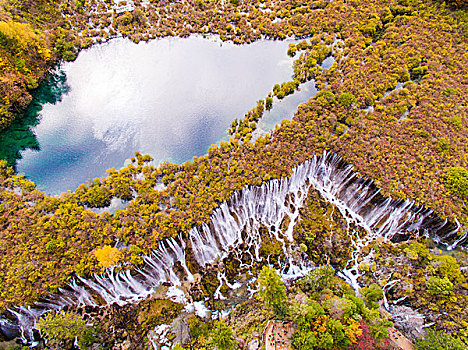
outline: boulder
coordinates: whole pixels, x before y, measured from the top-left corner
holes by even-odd
[[[173,340],[173,342],[182,346],[190,340],[190,332],[188,323],[186,317],[187,316],[184,312],[180,316],[173,320],[173,321],[171,325],[171,332],[176,336]]]

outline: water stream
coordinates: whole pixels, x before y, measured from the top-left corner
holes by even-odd
[[[292,233],[299,216],[299,211],[311,187],[320,193],[323,199],[335,206],[348,223],[348,233],[353,245],[353,253],[347,267],[339,274],[353,286],[358,289],[359,261],[366,258],[361,255],[361,248],[381,236],[387,239],[404,239],[408,233],[435,237],[453,248],[459,229],[439,219],[430,211],[411,201],[396,200],[382,197],[371,181],[361,178],[354,173],[352,166],[345,164],[337,155],[325,154],[320,157],[316,157],[296,167],[289,178],[271,180],[261,186],[248,186],[237,192],[212,213],[210,222],[191,229],[186,237],[169,238],[161,241],[159,248],[150,255],[144,257],[144,263],[138,270],[118,272],[111,267],[104,274],[96,275],[90,279],[74,279],[64,288],[31,307],[21,307],[10,310],[10,320],[1,319],[0,326],[4,332],[12,331],[11,327],[20,327],[25,341],[33,338],[32,329],[37,319],[43,314],[52,310],[58,310],[68,305],[108,305],[114,303],[121,305],[141,300],[152,294],[155,288],[165,282],[173,286],[180,286],[183,281],[193,282],[193,276],[186,263],[186,244],[190,242],[192,254],[199,266],[204,267],[223,260],[229,252],[234,252],[244,265],[248,254],[251,262],[260,261],[259,251],[261,243],[260,227],[267,227],[271,236],[283,243],[285,260],[282,265],[283,278],[302,276],[310,270],[311,264],[295,254]],[[290,220],[284,229],[281,224],[286,217]],[[352,227],[361,227],[365,235],[360,234]],[[221,274],[219,283],[230,283]],[[11,320],[13,315],[16,325]],[[222,293],[216,296],[221,299]]]

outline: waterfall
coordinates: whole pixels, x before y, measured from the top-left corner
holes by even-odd
[[[200,228],[194,227],[189,231],[187,237],[168,238],[161,241],[158,248],[152,254],[143,257],[143,264],[139,269],[119,271],[112,267],[90,279],[80,278],[71,280],[68,285],[33,306],[10,309],[10,318],[15,318],[24,341],[33,339],[32,329],[37,319],[45,313],[72,305],[85,306],[109,305],[113,303],[123,305],[144,299],[151,295],[156,287],[164,283],[177,287],[182,282],[175,269],[177,262],[182,266],[186,280],[192,283],[194,279],[186,263],[186,242],[190,242],[195,260],[203,268],[217,261],[222,261],[230,250],[243,265],[242,254],[248,254],[252,262],[261,260],[260,254],[261,240],[260,227],[267,227],[270,235],[282,244],[286,259],[281,271],[284,278],[301,276],[311,268],[306,261],[297,261],[290,253],[294,227],[299,217],[299,212],[311,187],[319,192],[323,199],[336,207],[348,224],[348,228],[359,226],[367,233],[363,238],[354,229],[348,229],[354,251],[346,269],[339,274],[356,288],[359,275],[358,263],[360,259],[368,260],[372,258],[372,252],[366,257],[361,257],[361,248],[378,237],[390,239],[409,233],[431,235],[452,249],[466,238],[467,233],[457,238],[459,228],[453,228],[450,224],[439,219],[429,210],[417,205],[414,201],[407,201],[384,198],[371,181],[359,177],[353,170],[352,166],[346,164],[336,155],[324,153],[324,156],[316,156],[294,168],[290,177],[272,180],[260,186],[247,186],[243,190],[234,192],[230,199],[219,206],[212,214],[209,223],[204,223]],[[11,322],[0,318],[0,326],[3,332],[11,329]],[[229,283],[224,273],[217,273],[220,283]],[[290,219],[286,227],[281,228],[286,219]],[[218,287],[217,298],[223,297]],[[247,249],[236,251],[241,245]]]
[[[117,271],[115,267],[110,267],[102,274],[97,274],[91,279],[81,278],[71,280],[65,288],[60,288],[58,293],[50,294],[42,301],[35,303],[33,307],[21,307],[7,310],[17,319],[17,327],[24,342],[34,339],[32,330],[38,318],[49,311],[60,310],[67,306],[90,306],[109,305],[115,303],[121,306],[144,299],[152,294],[155,288],[165,282],[176,286],[182,284],[174,269],[175,263],[180,262],[185,272],[188,281],[192,283],[194,279],[186,264],[185,243],[180,234],[177,239],[169,238],[160,242],[158,249],[151,254],[143,257],[144,262],[142,266],[134,271],[129,270]],[[0,329],[4,332],[4,322],[0,322]]]

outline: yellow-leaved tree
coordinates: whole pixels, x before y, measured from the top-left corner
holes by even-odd
[[[95,250],[94,254],[97,259],[101,267],[107,267],[115,265],[119,262],[122,256],[122,254],[117,248],[109,246],[110,245],[106,245],[102,247]]]
[[[7,49],[16,54],[33,50],[37,52],[44,60],[49,60],[51,57],[51,53],[46,44],[43,37],[37,34],[29,24],[10,21],[0,21],[0,46]]]

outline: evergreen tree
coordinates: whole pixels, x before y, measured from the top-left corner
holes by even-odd
[[[209,343],[210,346],[214,346],[221,350],[230,350],[236,348],[236,340],[234,336],[231,328],[223,321],[219,321],[216,327],[212,333]]]
[[[269,307],[279,316],[283,316],[285,311],[286,291],[285,287],[280,277],[274,268],[265,265],[259,275],[258,282],[258,298],[261,300]]]

